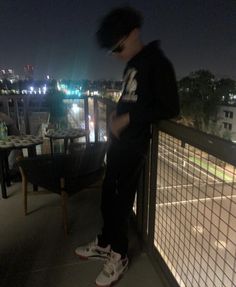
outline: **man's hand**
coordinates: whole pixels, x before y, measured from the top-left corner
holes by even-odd
[[[110,129],[113,135],[117,138],[119,138],[119,136],[122,130],[124,130],[127,125],[128,125],[130,121],[129,117],[129,113],[124,114],[119,116],[116,115],[116,112],[112,112],[112,113],[110,117]]]

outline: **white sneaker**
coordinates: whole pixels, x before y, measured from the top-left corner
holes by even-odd
[[[75,253],[82,259],[99,259],[104,260],[109,258],[111,248],[109,244],[107,247],[103,248],[99,246],[98,247],[98,242],[97,237],[95,240],[84,246],[79,247],[75,249]]]
[[[126,257],[123,259],[121,259],[121,255],[111,250],[111,253],[109,258],[105,263],[103,269],[98,276],[96,280],[96,285],[99,287],[108,287],[115,282],[118,281],[125,271],[127,270],[128,266],[128,258]]]

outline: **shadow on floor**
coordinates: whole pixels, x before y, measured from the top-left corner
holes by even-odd
[[[51,287],[80,287],[95,286],[94,281],[101,269],[103,264],[101,261],[82,261],[74,254],[74,250],[77,246],[88,242],[92,240],[100,230],[102,222],[99,208],[100,204],[100,188],[97,187],[82,191],[69,199],[69,222],[70,234],[65,238],[62,225],[60,200],[59,196],[45,191],[34,192],[30,192],[29,197],[29,208],[30,214],[24,217],[23,210],[23,197],[21,193],[21,183],[16,183],[8,190],[9,198],[5,200],[0,199],[0,287],[40,287],[44,286]],[[140,244],[133,228],[130,233],[130,253],[132,258],[129,270],[115,286],[158,287],[163,287],[158,276],[145,253],[141,251]]]

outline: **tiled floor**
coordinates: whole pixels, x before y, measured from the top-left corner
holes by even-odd
[[[3,287],[72,287],[84,287],[95,286],[94,281],[101,268],[103,263],[100,261],[81,261],[74,253],[74,249],[79,245],[90,241],[100,229],[101,224],[101,220],[99,208],[100,198],[100,193],[97,187],[87,190],[82,191],[69,199],[69,214],[70,234],[65,238],[63,231],[61,217],[60,199],[58,195],[52,194],[44,191],[34,192],[30,192],[29,199],[29,209],[30,213],[26,218],[23,214],[23,201],[19,182],[8,189],[9,198],[4,200],[0,199],[0,286]],[[130,286],[143,287],[164,287],[145,253],[140,250],[139,243],[133,230],[130,234],[131,241],[130,245],[131,263],[128,271],[123,277],[115,286],[126,287]]]

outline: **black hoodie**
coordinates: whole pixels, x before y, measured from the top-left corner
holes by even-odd
[[[133,148],[136,150],[143,150],[147,145],[148,141],[150,138],[150,123],[156,123],[162,119],[169,119],[175,117],[179,114],[179,99],[177,91],[177,87],[174,70],[171,63],[160,49],[158,41],[154,41],[146,46],[128,62],[124,71],[123,82],[123,88],[122,95],[117,106],[117,116],[129,112],[130,120],[130,124],[121,132],[119,141],[112,139],[123,148]]]

